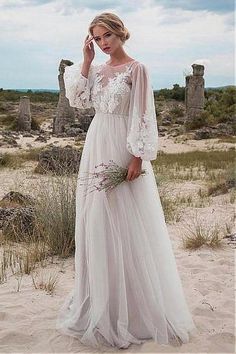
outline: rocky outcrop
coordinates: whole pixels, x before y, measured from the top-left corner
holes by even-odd
[[[1,199],[0,204],[0,227],[3,231],[3,235],[7,238],[11,239],[11,241],[19,241],[23,240],[23,235],[28,234],[32,234],[35,222],[35,215],[34,210],[35,200],[29,195],[23,195],[22,193],[14,191],[10,191]]]
[[[233,127],[226,123],[218,123],[217,125],[213,126],[204,127],[197,129],[194,133],[194,139],[197,140],[213,138],[218,138],[226,136],[233,136],[234,134],[234,132]]]
[[[82,114],[81,112],[77,113],[77,117],[79,124],[80,128],[85,132],[87,132],[90,124],[95,114],[95,113],[94,109],[88,109],[87,111]]]
[[[17,129],[19,130],[26,131],[30,131],[31,129],[31,116],[30,105],[30,101],[29,97],[25,96],[21,96],[20,99],[19,110],[17,120]]]
[[[59,99],[56,111],[56,114],[53,119],[53,134],[59,135],[60,134],[65,133],[65,136],[71,136],[71,130],[70,128],[74,128],[73,125],[78,123],[83,132],[87,132],[90,124],[95,114],[95,111],[93,107],[88,109],[80,109],[70,106],[68,98],[66,97],[65,84],[64,79],[65,67],[73,65],[73,61],[62,59],[59,66],[59,73],[58,77],[60,93],[59,91]],[[73,129],[72,137],[74,135],[75,129]]]
[[[35,169],[35,172],[43,174],[50,172],[61,175],[62,174],[67,174],[78,173],[81,156],[81,151],[68,145],[64,147],[59,147],[53,146],[46,149],[40,152],[39,156],[39,160],[38,164]]]
[[[193,71],[193,75],[190,75],[186,76],[185,98],[185,102],[187,115],[187,121],[193,121],[197,116],[203,112],[204,106],[204,77],[203,79],[204,71],[204,65],[194,64],[192,65]]]
[[[59,73],[58,77],[60,93],[59,91],[59,98],[56,111],[56,114],[53,120],[53,132],[54,134],[63,133],[64,131],[65,125],[72,124],[75,122],[75,115],[74,108],[70,106],[68,98],[65,95],[65,88],[64,77],[65,67],[73,65],[73,64],[74,63],[69,60],[61,60],[61,61],[59,65]]]
[[[32,235],[35,225],[35,211],[33,207],[31,206],[27,206],[29,207],[19,207],[11,208],[11,211],[9,215],[2,226],[3,234],[5,237],[11,239],[11,241],[16,241],[16,242],[25,240],[24,239],[24,235]],[[9,213],[9,209],[8,207],[8,211]]]

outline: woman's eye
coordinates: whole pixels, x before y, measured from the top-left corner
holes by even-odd
[[[101,38],[96,38],[95,41],[99,41],[100,39]],[[107,37],[111,36],[111,34],[107,34],[106,37],[109,36]]]

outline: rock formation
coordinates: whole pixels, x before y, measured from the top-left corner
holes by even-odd
[[[204,71],[204,66],[199,64],[192,64],[193,71],[193,75],[190,75],[186,76],[185,99],[187,118],[188,121],[192,121],[203,111],[204,107],[204,77],[203,79]]]
[[[19,110],[17,120],[17,128],[18,130],[29,131],[31,130],[31,116],[30,105],[30,101],[29,97],[25,96],[21,96],[20,99]]]
[[[15,191],[9,191],[0,201],[0,227],[6,239],[8,238],[12,241],[18,242],[24,240],[24,235],[32,235],[35,225],[35,204],[36,200],[29,195],[23,195],[22,193]]]
[[[79,169],[80,162],[81,156],[81,150],[73,147],[69,145],[63,147],[56,146],[48,147],[43,150],[39,153],[39,160],[38,164],[35,169],[34,172],[42,174],[45,174],[49,172],[52,172],[58,175],[78,173]]]
[[[70,106],[68,98],[65,95],[65,88],[64,77],[65,67],[73,65],[73,62],[72,62],[68,60],[64,60],[62,59],[59,65],[59,73],[58,77],[60,93],[59,91],[59,98],[56,112],[56,116],[54,117],[53,124],[53,133],[57,134],[59,133],[63,133],[65,130],[65,125],[72,124],[75,122],[75,115],[74,108]]]

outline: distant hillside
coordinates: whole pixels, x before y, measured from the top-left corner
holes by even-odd
[[[10,90],[11,91],[24,92],[28,93],[26,92],[44,92],[57,93],[60,91],[57,89],[3,89],[6,91]]]
[[[13,89],[7,88],[9,89],[3,89],[6,91],[12,91],[23,92],[28,93],[26,92],[31,92],[35,93],[36,92],[42,92],[40,93],[46,92],[55,93],[59,93],[59,89],[29,89],[31,88],[23,89]],[[227,86],[215,87],[205,87],[205,90],[222,90],[232,87],[236,87],[235,85],[225,85]],[[155,93],[157,93],[161,90],[167,90],[166,88],[158,89],[154,90]],[[178,85],[177,85],[178,87],[180,86]],[[184,87],[181,88],[184,89]],[[0,90],[2,90],[1,87]],[[173,87],[175,86],[174,84]],[[170,90],[169,88],[168,90]]]
[[[212,90],[225,90],[229,88],[236,88],[236,85],[225,85],[227,86],[211,87],[205,87],[204,89],[205,91]],[[161,91],[170,91],[175,89],[175,87],[179,88],[181,87],[177,84],[175,84],[172,89],[167,89],[167,88],[155,90],[153,91],[158,94]],[[183,91],[185,88],[184,86],[180,88],[182,88]]]
[[[45,91],[41,90],[24,90],[22,89],[21,91],[17,90],[12,90],[8,89],[4,90],[0,88],[0,102],[3,101],[7,102],[8,101],[15,102],[19,102],[22,95],[22,93],[26,95],[30,98],[30,102],[46,102],[50,103],[54,102],[58,102],[59,92],[56,90],[49,90]]]
[[[229,88],[236,87],[235,85],[225,85],[227,86],[215,87],[206,87],[205,90],[212,90],[210,89],[215,90],[220,90],[224,89],[222,90]]]

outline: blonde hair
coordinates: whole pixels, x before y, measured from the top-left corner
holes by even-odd
[[[89,27],[89,31],[90,35],[93,35],[93,28],[98,25],[98,26],[102,26],[106,28],[115,34],[121,39],[122,43],[123,43],[130,38],[130,34],[129,32],[120,18],[116,15],[112,13],[106,12],[105,12],[98,15],[96,16],[90,24]]]

